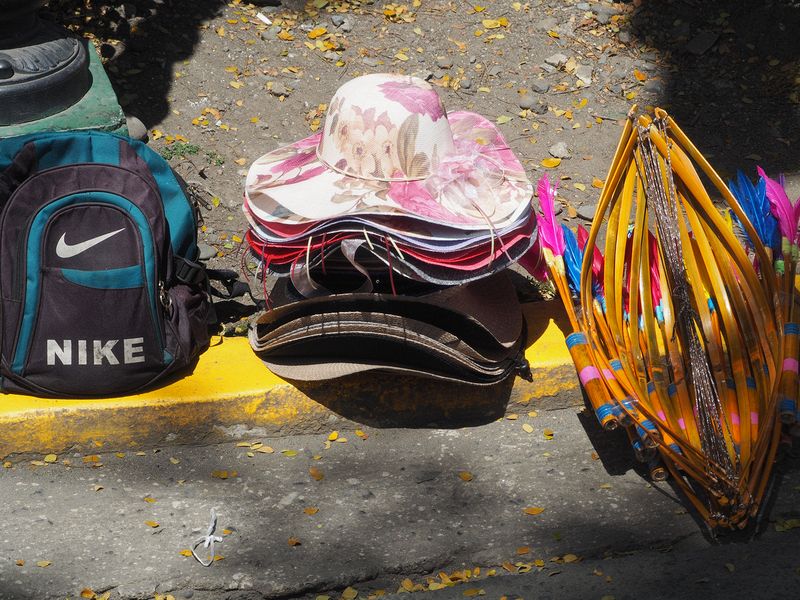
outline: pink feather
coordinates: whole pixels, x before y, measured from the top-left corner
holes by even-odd
[[[797,239],[797,234],[798,220],[800,220],[800,201],[793,206],[786,193],[782,184],[768,177],[763,169],[759,166],[756,171],[766,181],[766,195],[771,207],[771,211],[778,221],[781,233],[783,237],[788,239],[792,243],[796,243]]]
[[[543,246],[551,250],[554,256],[563,256],[565,248],[565,244],[561,228],[555,219],[554,204],[557,186],[550,187],[549,175],[545,174],[539,180],[537,188],[541,213],[540,224],[540,237]]]

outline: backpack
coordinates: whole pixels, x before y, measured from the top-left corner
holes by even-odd
[[[188,367],[208,345],[209,298],[206,271],[197,261],[197,225],[194,209],[179,180],[162,157],[142,143],[119,135],[96,132],[38,133],[0,140],[0,389],[5,392],[64,397],[83,397],[117,395],[141,391]]]

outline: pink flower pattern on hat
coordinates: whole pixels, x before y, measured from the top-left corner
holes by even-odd
[[[405,215],[469,229],[498,228],[516,219],[529,207],[533,189],[521,165],[493,123],[476,113],[462,112],[447,113],[437,93],[428,83],[416,78],[400,75],[374,74],[355,78],[339,88],[331,102],[322,132],[272,152],[255,161],[248,175],[245,192],[247,209],[255,218],[270,222],[300,223],[330,218],[346,214]]]

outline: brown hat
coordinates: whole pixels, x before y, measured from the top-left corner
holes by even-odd
[[[467,284],[443,289],[421,296],[400,296],[380,294],[341,294],[297,301],[268,311],[251,328],[249,335],[252,346],[269,368],[278,375],[290,380],[309,381],[329,379],[367,370],[379,369],[476,384],[490,384],[502,380],[514,371],[525,371],[527,366],[524,359],[524,321],[513,285],[504,271],[490,277]]]

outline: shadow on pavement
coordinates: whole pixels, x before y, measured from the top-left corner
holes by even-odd
[[[715,0],[641,0],[631,19],[631,34],[641,43],[656,50],[664,59],[669,72],[661,102],[725,179],[740,169],[754,179],[756,165],[762,165],[768,173],[791,172],[800,167],[797,149],[800,118],[800,60],[800,38],[797,34],[800,23],[800,3],[792,0],[768,0],[756,3]]]
[[[106,69],[124,112],[138,116],[148,126],[161,121],[169,113],[169,93],[176,81],[174,72],[175,66],[190,58],[206,22],[217,15],[226,4],[220,0],[197,0],[190,2],[175,0],[130,0],[124,3],[87,0],[49,0],[49,10],[58,21],[79,35],[100,40],[113,40],[119,42],[114,44],[102,43],[99,49],[106,62]]]

